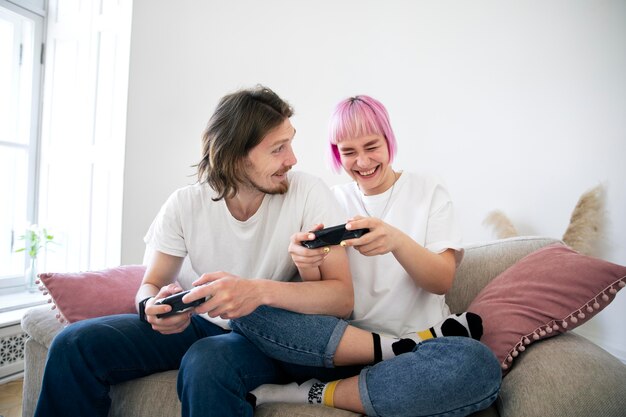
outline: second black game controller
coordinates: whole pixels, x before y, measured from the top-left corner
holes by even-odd
[[[195,307],[205,302],[207,298],[201,298],[188,303],[183,302],[182,299],[184,295],[188,294],[191,290],[187,290],[169,296],[155,302],[155,305],[161,305],[166,304],[171,306],[172,310],[166,313],[158,314],[157,315],[158,318],[162,318],[170,316],[184,311],[190,308]]]
[[[339,244],[344,240],[358,238],[369,232],[369,229],[365,228],[361,229],[349,230],[345,229],[345,224],[326,228],[313,232],[316,235],[315,239],[301,242],[302,245],[310,249]]]

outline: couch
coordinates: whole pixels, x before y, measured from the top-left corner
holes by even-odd
[[[533,343],[524,350],[504,377],[499,398],[490,408],[475,414],[480,417],[496,416],[507,417],[583,417],[594,416],[611,417],[626,416],[626,365],[593,343],[574,332],[569,331],[563,334]],[[557,242],[553,239],[540,237],[517,237],[466,246],[464,259],[458,270],[453,288],[446,297],[452,312],[464,312],[484,286],[523,257],[538,249]],[[111,392],[112,402],[111,417],[171,417],[180,415],[180,405],[176,392],[176,371],[168,371],[114,386]],[[25,373],[23,399],[23,417],[32,417],[37,400],[48,347],[55,335],[63,327],[48,306],[32,308],[22,319],[22,327],[30,337],[25,344]],[[283,417],[314,416],[338,417],[358,416],[354,413],[318,406],[279,404],[262,405],[254,412],[257,417]]]

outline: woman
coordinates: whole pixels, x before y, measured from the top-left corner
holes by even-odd
[[[327,372],[324,376],[326,383],[313,379],[299,385],[263,385],[252,391],[250,398],[258,404],[269,402],[304,402],[322,404],[370,415],[466,415],[487,407],[496,399],[500,385],[500,370],[494,355],[478,341],[482,333],[481,318],[471,312],[451,316],[443,295],[451,288],[456,268],[463,254],[454,220],[453,206],[445,187],[434,178],[395,171],[391,166],[397,147],[385,107],[375,99],[363,95],[347,99],[339,103],[331,119],[329,140],[331,161],[337,171],[340,167],[355,181],[333,188],[341,207],[352,217],[346,222],[346,229],[368,228],[370,232],[357,239],[344,240],[341,245],[353,248],[348,251],[355,290],[355,308],[349,321],[326,316],[305,315],[264,307],[247,316],[234,321],[233,329],[244,334],[265,353],[279,360],[300,365],[331,368],[338,373]],[[292,239],[289,250],[303,279],[315,279],[317,270],[331,248],[305,249],[300,242],[315,237],[310,233],[298,233]],[[358,373],[345,378],[345,365],[367,365]]]

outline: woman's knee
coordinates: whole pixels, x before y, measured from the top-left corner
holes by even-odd
[[[419,357],[418,360],[423,361],[429,359],[433,361],[434,367],[429,369],[434,373],[439,373],[438,379],[442,385],[450,388],[452,392],[463,393],[467,396],[466,401],[471,402],[492,397],[499,392],[501,381],[501,370],[496,357],[488,347],[472,338],[460,337],[447,337],[439,339],[435,339],[431,342],[422,344],[422,348],[427,347],[434,348],[427,351],[426,357]]]
[[[470,338],[458,337],[445,337],[426,341],[417,345],[412,352],[406,353],[363,370],[359,379],[360,389],[365,391],[360,394],[369,410],[378,410],[376,414],[413,415],[414,407],[418,408],[426,415],[430,414],[449,413],[453,415],[465,415],[487,407],[495,400],[500,388],[501,372],[496,359],[492,352],[484,345]],[[408,403],[387,401],[392,392],[394,398],[411,398]]]
[[[459,361],[465,375],[471,375],[485,382],[487,386],[491,385],[491,390],[498,390],[500,386],[502,375],[500,366],[496,357],[492,351],[487,346],[480,342],[470,338],[455,338],[455,343],[459,343]]]

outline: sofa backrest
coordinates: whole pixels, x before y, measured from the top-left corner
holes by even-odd
[[[452,313],[459,313],[465,311],[477,294],[493,279],[516,262],[532,252],[542,247],[559,241],[558,239],[543,237],[516,237],[465,246],[465,253],[461,264],[457,270],[453,286],[446,296],[446,301]]]

